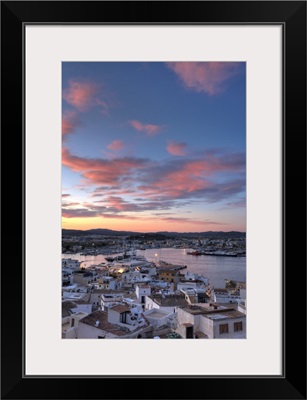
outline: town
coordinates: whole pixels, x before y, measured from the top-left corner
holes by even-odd
[[[96,339],[222,339],[246,339],[246,282],[227,279],[224,287],[211,287],[210,277],[189,271],[186,265],[179,265],[167,262],[158,258],[152,262],[137,253],[138,249],[169,247],[193,249],[188,253],[192,257],[200,255],[208,256],[212,255],[245,257],[245,237],[170,237],[159,234],[121,236],[92,234],[82,236],[62,235],[62,338],[67,339],[91,338]],[[87,255],[104,254],[104,262],[95,263],[83,262],[68,255],[77,253]]]

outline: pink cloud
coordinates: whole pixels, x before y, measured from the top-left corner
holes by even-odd
[[[220,200],[244,192],[245,177],[239,175],[244,169],[244,155],[235,154],[231,155],[223,154],[204,154],[202,159],[193,159],[174,158],[165,162],[155,162],[145,159],[129,157],[116,158],[112,160],[100,158],[84,158],[71,154],[67,148],[63,148],[62,155],[62,161],[63,165],[80,174],[84,185],[96,186],[97,194],[103,198],[99,201],[105,203],[107,199],[109,211],[116,212],[122,212],[145,211],[151,209],[167,209],[172,205],[167,201],[186,201],[186,199],[202,199],[211,202]],[[133,195],[135,202],[128,202],[117,196],[126,194]]]
[[[62,135],[64,136],[68,134],[73,133],[76,128],[80,123],[76,112],[74,111],[67,111],[63,114],[62,119]]]
[[[166,172],[151,183],[139,186],[139,189],[143,191],[145,196],[153,197],[153,198],[162,196],[175,199],[179,199],[185,197],[190,193],[191,194],[205,189],[209,185],[207,180],[203,177],[204,169],[203,167],[199,168],[195,165],[195,169],[193,169],[192,163],[184,166],[176,171]]]
[[[81,173],[84,178],[92,183],[92,184],[116,186],[120,183],[123,184],[123,182],[127,183],[133,179],[133,171],[140,168],[146,164],[146,160],[126,157],[112,160],[102,159],[92,159],[80,157],[71,154],[67,148],[62,148],[62,164],[72,170],[72,171]]]
[[[186,155],[186,149],[187,145],[186,143],[182,143],[170,142],[169,143],[167,147],[167,151],[172,155],[177,156],[182,156]]]
[[[151,176],[148,176],[147,182],[138,187],[142,191],[144,196],[151,198],[161,198],[162,195],[164,198],[181,199],[202,195],[203,197],[205,191],[211,195],[211,193],[214,187],[218,188],[218,193],[222,194],[223,192],[227,193],[241,189],[236,182],[233,183],[234,187],[229,187],[229,184],[218,187],[217,181],[212,182],[212,177],[221,172],[237,171],[241,169],[241,165],[235,156],[234,160],[227,160],[227,162],[221,158],[207,156],[207,160],[191,160],[173,164],[169,164],[159,168],[156,172],[152,171]]]
[[[109,107],[107,101],[103,100],[101,90],[101,86],[96,84],[92,82],[81,82],[74,80],[70,80],[68,83],[69,87],[63,90],[63,97],[66,102],[82,112],[86,111],[93,106],[99,106],[103,112],[107,112]]]
[[[123,149],[124,145],[124,143],[120,140],[114,140],[113,142],[108,145],[107,144],[107,148],[111,150],[116,151]]]
[[[138,131],[144,132],[149,136],[153,136],[160,132],[161,131],[163,127],[158,125],[150,124],[144,124],[141,122],[137,120],[132,120],[128,122],[130,123],[130,125]]]
[[[167,62],[168,67],[176,73],[187,88],[192,89],[198,92],[204,92],[210,95],[214,95],[223,91],[225,82],[234,75],[237,74],[240,63],[232,62]]]
[[[102,212],[104,211],[97,207],[93,207],[91,208],[87,208],[71,209],[63,208],[62,211],[62,217],[65,218],[98,218],[96,217],[111,219],[117,219],[121,220],[125,219],[130,220],[135,220],[139,218],[137,217],[120,214],[108,213]]]

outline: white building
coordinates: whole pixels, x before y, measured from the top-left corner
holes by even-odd
[[[188,285],[183,284],[180,288],[180,293],[184,294],[185,298],[189,304],[200,303],[207,303],[210,301],[210,297],[207,295],[206,290],[201,287],[195,286],[196,287],[191,287]]]
[[[169,313],[168,311],[160,310],[162,309],[153,308],[153,309],[145,311],[144,315],[146,318],[154,328],[159,328],[163,326],[168,326],[174,320],[174,316],[175,314],[173,312]]]
[[[246,305],[247,301],[245,298],[244,300],[243,300],[240,302],[239,302],[237,307],[238,311],[242,312],[242,313],[246,314],[247,310],[246,311],[247,303]]]
[[[196,305],[190,306],[178,310],[178,327],[176,331],[184,338],[192,338],[225,339],[246,338],[246,315],[232,307],[204,304],[200,304]]]
[[[123,300],[123,293],[113,292],[109,292],[111,293],[101,293],[100,298],[100,306],[101,310],[106,310],[116,305],[122,304]]]
[[[151,293],[151,288],[149,285],[143,284],[137,284],[136,286],[136,290],[135,290],[138,301],[142,305],[143,309],[145,308],[146,300],[146,296],[149,296]]]
[[[151,278],[152,277],[148,274],[142,273],[141,271],[137,270],[128,270],[130,271],[123,272],[121,276],[122,283],[125,285],[128,284],[135,284],[141,282],[146,283],[150,282]]]
[[[62,301],[62,338],[69,339],[73,339],[77,338],[77,329],[79,320],[88,315],[88,311],[82,311],[83,307],[79,308],[79,305],[71,301]],[[87,310],[91,312],[90,308]]]
[[[209,285],[209,278],[205,277],[204,276],[197,273],[191,272],[192,271],[187,271],[184,276],[184,280],[187,281],[191,281],[200,282],[204,284],[205,286]]]
[[[107,338],[141,338],[146,337],[146,332],[153,330],[149,323],[143,315],[134,315],[131,312],[129,307],[124,305],[119,305],[108,309],[108,311],[96,311],[79,321],[77,333],[79,339],[84,338],[104,339]]]
[[[73,301],[80,300],[85,300],[89,297],[88,296],[87,292],[82,291],[78,292],[77,293],[76,289],[74,289],[70,291],[63,290],[62,293],[62,299],[64,300],[66,300],[64,299]]]
[[[117,290],[119,287],[119,281],[115,278],[111,276],[101,276],[97,278],[97,279],[93,284],[93,286],[97,289],[104,289]]]
[[[211,292],[211,300],[215,303],[239,303],[242,299],[241,294],[240,296],[240,291],[236,289],[218,288],[214,288]],[[244,295],[245,297],[246,295],[246,291]]]
[[[90,302],[96,307],[101,307],[101,296],[104,295],[113,295],[114,292],[120,295],[121,298],[123,295],[122,293],[118,293],[113,290],[101,288],[99,288],[99,285],[95,285],[95,289],[92,289],[91,291],[90,298]]]
[[[189,304],[184,295],[183,294],[179,295],[174,295],[154,294],[145,297],[145,309],[148,310],[154,308],[158,309],[171,313],[171,312],[176,313],[179,308],[187,306]]]

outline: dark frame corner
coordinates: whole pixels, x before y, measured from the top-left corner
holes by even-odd
[[[1,312],[1,399],[91,399],[102,398],[117,399],[166,398],[160,386],[153,384],[152,378],[171,387],[170,399],[306,399],[306,5],[306,1],[199,1],[195,2],[175,1],[157,2],[101,1],[1,1],[1,88],[2,95],[1,120],[2,164],[2,215]],[[192,24],[200,21],[205,24],[271,24],[284,24],[284,147],[283,151],[284,207],[283,235],[284,239],[284,319],[285,323],[284,340],[285,375],[280,377],[217,377],[221,382],[209,377],[189,378],[189,384],[185,385],[182,377],[164,377],[142,378],[143,382],[151,385],[148,397],[127,382],[132,377],[117,377],[115,382],[106,377],[98,377],[99,382],[71,377],[23,377],[23,289],[24,247],[24,177],[23,90],[23,25],[29,23],[97,23],[98,15],[104,15],[101,24],[132,24],[136,23],[149,24]],[[17,176],[7,168],[12,162],[17,165]],[[14,255],[18,247],[21,251],[17,261]],[[16,235],[12,226],[16,229],[21,240],[16,240]],[[11,296],[12,282],[14,286],[14,296]],[[296,318],[299,311],[300,321]]]

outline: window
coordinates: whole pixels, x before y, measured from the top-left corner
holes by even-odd
[[[122,312],[124,313],[120,313],[120,322],[125,323],[126,323],[126,312]]]
[[[224,334],[229,332],[228,329],[228,324],[221,324],[223,325],[219,325],[219,332],[220,334]]]
[[[241,322],[235,322],[234,325],[234,330],[235,332],[242,331],[243,329],[243,323]]]

